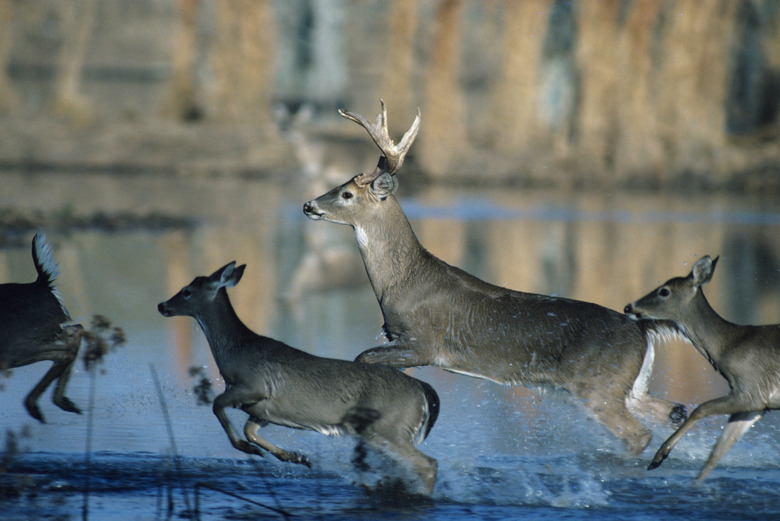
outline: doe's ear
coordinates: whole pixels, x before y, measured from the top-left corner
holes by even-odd
[[[246,265],[243,265],[236,267],[236,261],[232,261],[216,271],[209,277],[209,281],[214,288],[214,289],[223,288],[221,287],[228,288],[235,286],[241,279]]]
[[[382,199],[386,198],[389,195],[394,193],[397,187],[393,176],[386,172],[382,172],[371,184],[371,192]]]
[[[719,258],[711,259],[709,255],[705,255],[695,263],[689,276],[693,280],[694,286],[698,287],[702,286],[710,281],[713,275],[715,267]]]

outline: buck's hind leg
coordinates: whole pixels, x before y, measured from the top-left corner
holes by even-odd
[[[300,464],[304,465],[311,468],[312,464],[308,457],[302,454],[295,452],[287,451],[279,447],[259,436],[258,432],[262,425],[258,420],[250,417],[244,427],[244,433],[247,439],[271,454],[281,461]]]
[[[627,450],[633,455],[640,455],[650,442],[652,436],[650,431],[629,411],[626,405],[626,395],[620,391],[605,395],[603,389],[591,392],[584,396],[586,406],[602,424],[623,442]]]

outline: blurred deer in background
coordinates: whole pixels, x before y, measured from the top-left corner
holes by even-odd
[[[10,283],[0,284],[0,370],[20,367],[42,361],[51,360],[54,364],[26,397],[24,403],[27,410],[32,417],[45,424],[44,418],[37,404],[39,397],[53,381],[57,380],[53,398],[55,405],[68,412],[81,413],[80,409],[64,395],[74,362],[77,357],[83,334],[83,328],[79,325],[68,324],[71,320],[54,285],[58,270],[44,233],[37,233],[32,240],[32,258],[38,277],[33,283]]]
[[[169,300],[158,305],[158,310],[166,317],[185,315],[194,317],[206,336],[215,361],[226,384],[226,390],[213,401],[213,410],[234,447],[246,453],[263,456],[266,450],[280,460],[311,466],[306,456],[279,448],[258,435],[259,429],[269,423],[293,428],[311,430],[327,435],[356,435],[361,441],[385,454],[402,458],[411,465],[429,494],[434,490],[437,462],[416,449],[415,445],[427,437],[438,416],[439,398],[431,386],[392,368],[318,357],[253,332],[237,317],[225,289],[235,286],[242,277],[246,265],[238,266],[231,262],[207,277],[197,277]],[[225,407],[238,407],[250,416],[244,427],[245,440],[240,438],[225,413]]]
[[[706,416],[729,413],[728,423],[697,478],[703,481],[723,456],[751,426],[761,419],[767,410],[780,408],[780,324],[760,326],[744,326],[731,323],[722,318],[711,308],[701,287],[711,280],[718,259],[705,256],[696,262],[688,276],[672,278],[649,294],[625,307],[625,313],[640,321],[660,321],[653,327],[670,329],[669,333],[680,337],[692,344],[728,382],[730,391],[728,395],[708,401],[698,406],[689,417],[657,451],[648,469],[659,467],[676,444],[695,423]]]
[[[364,159],[364,153],[355,153],[367,148],[363,140],[359,141],[357,136],[315,121],[315,108],[309,104],[303,104],[295,111],[280,103],[274,107],[276,121],[281,135],[292,145],[299,163],[306,193],[305,197],[312,197],[322,192],[346,174],[355,172],[360,159]],[[302,311],[297,304],[300,298],[313,292],[349,287],[364,284],[366,279],[360,258],[352,245],[352,238],[339,230],[315,232],[309,229],[304,229],[305,251],[283,295],[284,302],[292,307],[300,319]]]
[[[433,256],[419,242],[394,195],[397,185],[395,177],[421,125],[419,111],[412,125],[397,145],[389,137],[384,102],[374,125],[358,114],[340,110],[341,115],[363,127],[383,153],[373,173],[355,175],[351,180],[304,204],[303,210],[307,217],[351,226],[385,322],[383,329],[390,343],[362,352],[357,361],[401,367],[430,365],[503,384],[550,385],[567,390],[583,401],[588,410],[627,446],[628,451],[638,455],[648,444],[652,434],[628,409],[678,422],[686,416],[684,407],[651,396],[646,392],[654,355],[652,342],[634,321],[617,312],[592,303],[514,291],[489,284]]]

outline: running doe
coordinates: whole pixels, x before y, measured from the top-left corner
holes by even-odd
[[[37,403],[40,396],[53,381],[57,380],[53,398],[55,405],[68,412],[81,413],[80,409],[64,394],[83,337],[83,328],[79,325],[68,324],[71,319],[54,285],[58,270],[44,233],[37,233],[32,240],[32,260],[38,275],[36,281],[29,283],[10,283],[0,284],[0,369],[5,370],[48,360],[55,362],[25,398],[24,403],[29,414],[40,422],[46,423]]]
[[[702,291],[702,286],[711,280],[718,259],[705,256],[696,262],[688,276],[672,278],[649,294],[625,307],[625,313],[638,320],[662,321],[655,328],[667,326],[671,334],[679,336],[692,344],[728,382],[730,391],[728,395],[708,401],[698,406],[689,417],[658,450],[648,469],[659,467],[676,444],[694,423],[707,416],[719,414],[730,414],[728,422],[697,479],[704,480],[721,458],[742,436],[754,424],[761,419],[767,410],[780,408],[780,324],[763,326],[737,325],[726,321],[713,310]]]
[[[225,289],[235,286],[242,277],[245,265],[237,266],[231,262],[207,277],[197,277],[169,300],[158,305],[159,312],[166,317],[187,315],[195,318],[206,336],[215,361],[226,384],[226,390],[213,401],[213,410],[234,447],[246,453],[261,456],[267,451],[282,461],[312,466],[305,455],[284,450],[260,437],[257,430],[270,423],[293,428],[311,430],[327,435],[356,435],[361,441],[385,454],[402,457],[411,465],[429,494],[434,490],[437,462],[416,449],[415,445],[427,437],[438,416],[440,400],[431,386],[391,368],[315,356],[253,332],[237,317]],[[225,413],[225,407],[238,407],[249,415],[243,431],[246,439],[240,438]]]
[[[651,432],[630,412],[634,411],[678,422],[685,418],[685,407],[650,396],[646,388],[652,369],[654,346],[637,324],[620,313],[592,303],[515,291],[492,285],[438,259],[422,247],[395,196],[397,182],[395,177],[420,127],[420,112],[397,145],[389,136],[384,102],[374,125],[358,114],[340,110],[340,115],[363,126],[382,153],[374,173],[359,175],[302,206],[308,218],[352,226],[369,279],[384,316],[383,330],[390,343],[362,352],[357,361],[401,367],[433,365],[450,371],[512,385],[550,385],[570,391],[634,454],[640,453],[650,442]]]

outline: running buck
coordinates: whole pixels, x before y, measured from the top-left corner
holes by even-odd
[[[671,328],[669,333],[681,337],[692,344],[728,382],[730,391],[728,395],[708,401],[698,406],[687,419],[658,450],[648,469],[659,467],[676,444],[695,423],[706,416],[729,413],[728,423],[713,449],[697,479],[703,480],[723,456],[751,426],[761,419],[767,410],[780,408],[780,324],[760,326],[744,326],[731,323],[722,318],[711,308],[701,287],[711,280],[718,259],[705,256],[696,262],[688,276],[673,278],[642,298],[626,306],[625,313],[639,321],[652,320]]]
[[[439,398],[431,386],[388,367],[318,357],[253,332],[237,317],[225,289],[235,286],[242,277],[245,265],[237,266],[231,262],[207,277],[197,277],[169,300],[158,305],[159,312],[166,317],[186,315],[195,318],[206,336],[215,361],[226,384],[226,390],[213,401],[213,410],[234,447],[246,453],[261,456],[267,451],[280,460],[311,466],[310,460],[304,455],[284,450],[260,437],[257,431],[269,423],[293,428],[311,430],[327,435],[356,435],[362,442],[386,454],[402,458],[411,465],[429,494],[434,490],[437,462],[416,449],[415,445],[427,437],[438,416]],[[225,407],[238,407],[250,416],[244,427],[245,440],[240,438],[225,413]]]
[[[430,365],[503,384],[550,385],[568,390],[584,402],[589,411],[625,444],[628,450],[637,455],[649,444],[651,433],[629,410],[678,422],[685,417],[685,408],[646,394],[654,354],[652,342],[634,321],[621,314],[595,304],[510,290],[489,284],[433,256],[419,242],[394,195],[397,186],[395,177],[420,127],[420,112],[397,145],[389,137],[384,102],[374,125],[360,115],[340,110],[340,114],[364,127],[383,154],[373,173],[356,175],[346,183],[303,205],[303,211],[309,218],[353,226],[364,265],[384,317],[383,331],[390,343],[362,352],[357,361],[401,367]]]
[[[81,413],[80,409],[64,394],[81,343],[83,331],[82,326],[69,324],[71,320],[54,285],[58,270],[44,233],[34,235],[32,243],[32,259],[38,275],[36,281],[29,283],[10,283],[0,284],[0,369],[4,370],[29,365],[37,362],[50,360],[54,363],[44,376],[25,398],[24,403],[29,415],[45,424],[45,420],[37,404],[40,395],[57,379],[52,401],[60,408],[68,412]]]

